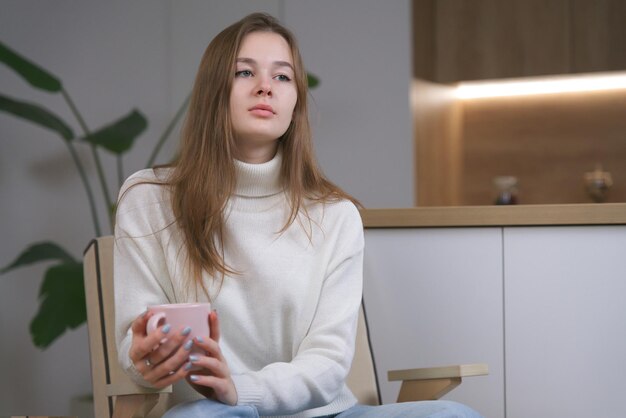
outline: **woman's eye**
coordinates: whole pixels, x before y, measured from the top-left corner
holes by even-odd
[[[281,74],[279,76],[278,74],[275,78],[280,81],[291,81],[291,77],[290,79],[287,75]]]
[[[252,76],[252,72],[249,70],[243,70],[239,71],[236,71],[235,76],[238,77],[250,77]]]

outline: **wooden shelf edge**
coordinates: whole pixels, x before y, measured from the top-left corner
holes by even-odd
[[[421,207],[386,209],[361,209],[361,214],[365,228],[435,227],[488,226],[531,226],[554,225],[626,225],[626,203],[607,203],[604,204],[529,205],[495,206],[426,207]]]

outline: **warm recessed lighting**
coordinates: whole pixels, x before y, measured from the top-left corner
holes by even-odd
[[[573,76],[558,76],[492,81],[463,82],[458,85],[456,91],[457,98],[466,99],[530,95],[560,93],[592,91],[626,89],[626,72],[619,73],[608,73],[588,74]]]

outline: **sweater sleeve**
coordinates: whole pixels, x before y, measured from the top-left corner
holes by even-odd
[[[119,363],[132,380],[143,386],[151,386],[135,368],[128,356],[133,336],[131,328],[132,322],[151,305],[172,303],[166,289],[168,278],[168,271],[165,264],[163,251],[158,238],[160,219],[159,210],[160,202],[153,198],[157,190],[163,186],[143,184],[130,187],[136,182],[137,174],[128,180],[122,188],[120,201],[116,217],[114,255],[114,281],[116,336]]]
[[[338,227],[337,239],[326,272],[314,317],[307,333],[300,345],[294,358],[288,363],[272,363],[260,370],[232,376],[238,395],[238,403],[256,406],[260,415],[289,415],[300,411],[324,406],[335,400],[344,386],[346,377],[349,371],[354,353],[357,320],[362,296],[363,244],[363,229],[359,213],[353,205],[349,204],[350,209]]]

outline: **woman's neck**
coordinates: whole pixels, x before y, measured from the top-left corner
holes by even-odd
[[[236,159],[235,164],[237,180],[237,185],[235,191],[235,195],[250,197],[261,197],[273,195],[282,191],[283,187],[281,174],[282,158],[282,153],[278,149],[269,161],[262,163],[252,163]]]
[[[268,162],[274,158],[278,149],[278,142],[277,140],[270,143],[254,144],[238,144],[237,148],[235,151],[235,158],[240,161],[250,164],[260,164]]]

